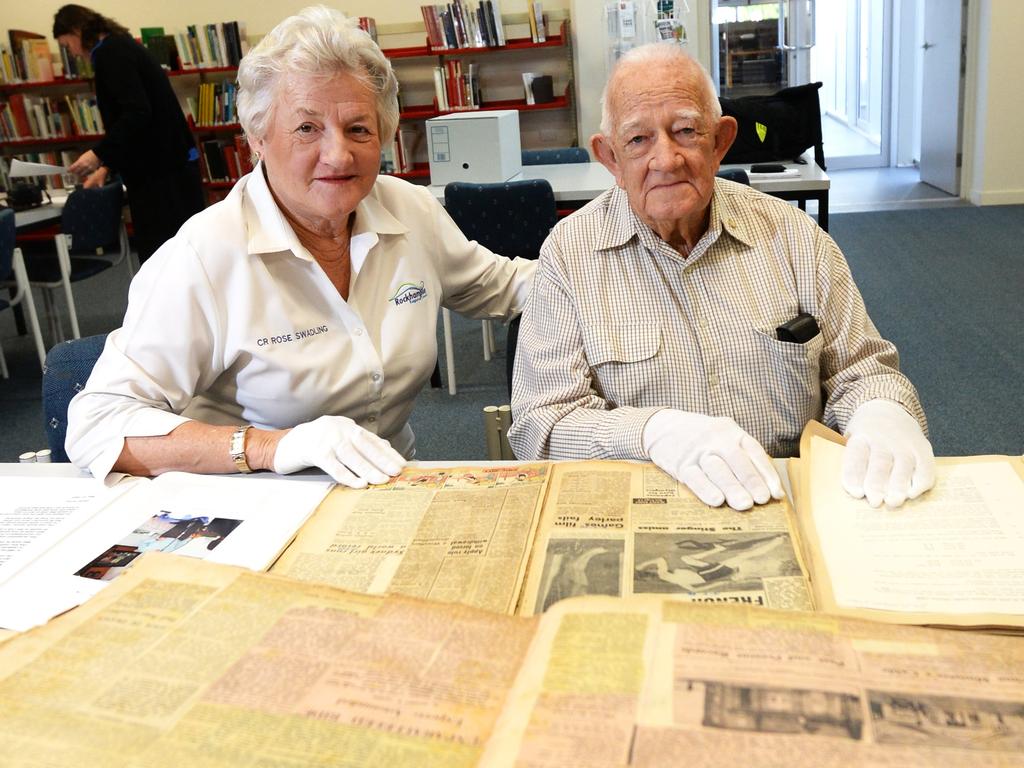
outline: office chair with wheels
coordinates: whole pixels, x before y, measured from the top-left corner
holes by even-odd
[[[55,310],[54,296],[57,288],[63,288],[68,310],[73,338],[77,339],[81,337],[72,290],[72,283],[94,276],[124,261],[130,278],[133,274],[127,235],[122,216],[124,200],[122,187],[119,180],[97,189],[78,189],[69,196],[65,204],[61,221],[61,233],[55,236],[56,254],[34,254],[28,265],[29,278],[33,285],[42,287],[44,302],[54,340],[63,340],[63,329]]]
[[[551,185],[543,179],[487,184],[452,182],[445,187],[445,206],[449,214],[466,236],[495,252],[511,258],[518,256],[531,259],[537,259],[541,245],[558,219]],[[455,395],[456,389],[451,336],[450,314],[447,309],[442,309],[442,318],[444,326],[449,392]],[[483,322],[484,336],[484,358],[489,361],[494,344],[489,320]]]
[[[530,150],[521,150],[522,166],[570,163],[590,163],[590,156],[585,148],[577,147]]]
[[[78,339],[66,341],[53,346],[47,355],[42,380],[42,391],[44,426],[53,462],[69,462],[64,446],[67,428],[67,412],[71,399],[84,388],[90,374],[104,347],[107,334],[101,334]]]
[[[0,280],[14,288],[14,295],[8,299],[0,298],[0,310],[23,304],[31,327],[41,368],[44,367],[45,351],[30,284],[26,271],[24,260],[20,249],[15,247],[16,237],[15,212],[11,209],[1,209],[0,214]],[[0,346],[0,374],[5,379],[10,377],[6,361]]]

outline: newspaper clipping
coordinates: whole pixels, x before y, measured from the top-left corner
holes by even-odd
[[[617,462],[592,462],[584,464],[552,464],[552,478],[521,610],[525,614],[544,612],[563,598],[584,595],[664,594],[682,596],[694,602],[753,605],[807,611],[813,607],[794,536],[791,511],[785,501],[761,505],[741,514],[728,508],[709,508],[654,465]]]

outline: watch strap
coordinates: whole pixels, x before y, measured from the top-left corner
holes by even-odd
[[[251,424],[238,427],[231,437],[229,450],[231,459],[239,472],[247,474],[253,471],[247,462],[245,450],[245,439],[247,431],[252,428]]]

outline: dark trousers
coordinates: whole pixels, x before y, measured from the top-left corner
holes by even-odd
[[[167,240],[174,236],[185,221],[205,207],[205,202],[198,162],[190,162],[172,171],[156,172],[143,178],[134,178],[126,182],[134,232],[134,239],[141,264]]]

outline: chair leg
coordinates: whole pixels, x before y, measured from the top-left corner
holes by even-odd
[[[42,292],[44,309],[48,320],[50,334],[54,344],[56,344],[64,340],[63,330],[57,314],[53,298],[52,288],[43,288]]]
[[[58,245],[57,249],[63,287],[68,308],[72,333],[74,339],[80,339],[81,337],[72,291],[70,277],[70,257],[67,250],[67,239],[59,235],[57,237]]]
[[[442,319],[444,334],[445,351],[448,381],[449,395],[455,395],[457,391],[454,360],[454,347],[452,333],[450,311],[446,308],[442,308]]]
[[[489,321],[485,319],[481,321],[481,325],[483,341],[483,356],[485,361],[489,362],[492,358],[492,349],[491,338],[489,332]]]
[[[41,368],[44,369],[46,353],[35,305],[31,286],[29,282],[22,254],[20,249],[15,249],[13,267],[16,279],[25,287],[24,298],[23,302],[27,311],[27,315],[37,351]]]
[[[0,345],[0,376],[4,379],[9,379],[9,373],[5,357],[3,352],[2,345]]]

